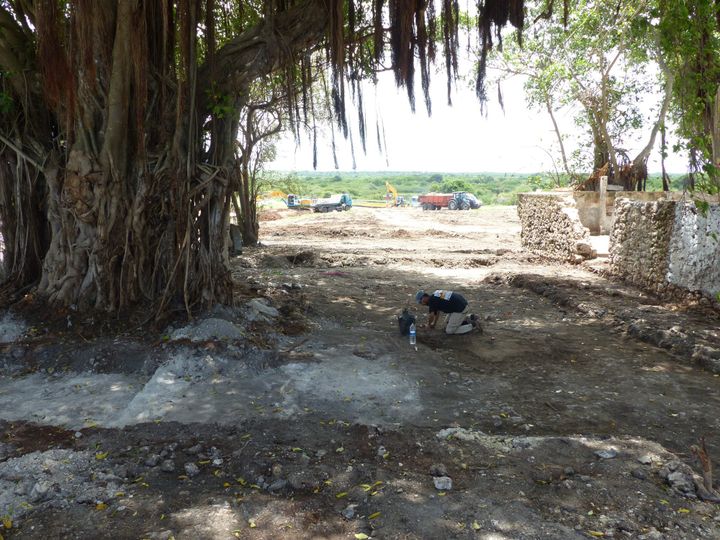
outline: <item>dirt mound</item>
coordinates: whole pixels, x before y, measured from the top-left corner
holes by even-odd
[[[259,213],[258,218],[259,221],[275,221],[283,219],[283,217],[278,211],[269,210]]]

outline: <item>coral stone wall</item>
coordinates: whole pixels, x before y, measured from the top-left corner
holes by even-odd
[[[720,205],[710,205],[708,213],[704,216],[691,201],[659,201],[650,203],[619,199],[615,203],[615,223],[610,241],[610,259],[612,272],[626,280],[663,295],[671,286],[715,296],[720,290]]]
[[[543,193],[528,193],[519,195],[518,206],[518,214],[522,225],[521,240],[523,246],[527,249],[549,257],[564,260],[577,261],[594,256],[592,248],[589,243],[590,231],[581,223],[577,207],[571,194]]]
[[[676,203],[672,201],[643,202],[626,199],[615,199],[614,224],[610,238],[610,260],[612,272],[629,282],[658,293],[663,293],[667,283],[666,278],[668,266],[670,240],[672,235]]]
[[[670,242],[667,278],[669,283],[694,291],[701,291],[714,296],[720,292],[720,205],[711,205],[707,213],[703,214],[691,203],[678,203],[676,207],[673,233]]]

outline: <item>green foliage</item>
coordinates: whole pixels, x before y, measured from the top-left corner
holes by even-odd
[[[571,10],[567,26],[558,18],[537,18],[546,7],[545,1],[528,4],[528,20],[536,21],[526,30],[522,48],[512,40],[506,40],[506,45],[493,59],[494,67],[506,77],[518,75],[526,76],[525,92],[528,104],[537,110],[552,114],[561,109],[574,111],[576,123],[585,135],[580,144],[580,161],[572,164],[580,170],[600,167],[610,160],[616,149],[624,147],[642,131],[649,133],[656,117],[649,114],[641,106],[642,97],[660,86],[651,66],[658,52],[654,39],[657,30],[650,22],[646,10],[655,0],[640,2],[600,2],[592,0],[570,0]]]
[[[6,114],[11,113],[14,107],[14,103],[11,95],[0,91],[0,114]]]
[[[210,110],[215,117],[221,119],[228,115],[232,114],[234,111],[234,107],[231,101],[230,95],[222,92],[218,89],[215,83],[213,83],[210,89],[207,90],[207,95],[210,106]]]
[[[710,206],[708,202],[704,200],[697,200],[696,199],[695,204],[698,209],[703,217],[707,217],[707,215],[709,211]]]
[[[463,191],[473,192],[474,187],[465,180],[458,178],[446,180],[440,183],[433,183],[431,187],[432,191],[448,193]],[[439,176],[441,175],[433,175],[433,177]]]

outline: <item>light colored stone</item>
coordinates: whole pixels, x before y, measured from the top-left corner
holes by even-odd
[[[436,434],[436,438],[444,440],[453,438],[464,441],[481,441],[485,435],[483,432],[470,430],[463,428],[447,428],[440,431]]]
[[[186,473],[189,477],[193,477],[198,475],[200,471],[198,467],[195,463],[189,462],[184,465],[184,469]]]
[[[448,491],[452,490],[452,478],[445,476],[439,477],[433,477],[433,482],[436,489],[440,491]]]

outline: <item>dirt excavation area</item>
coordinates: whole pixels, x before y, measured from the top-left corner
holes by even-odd
[[[602,276],[602,261],[590,267],[557,264],[520,249],[520,225],[513,207],[493,207],[463,212],[357,208],[323,214],[288,210],[265,212],[261,225],[262,244],[231,260],[237,305],[220,306],[190,323],[179,318],[156,330],[143,320],[112,324],[70,309],[50,326],[20,309],[3,314],[0,323],[0,533],[4,538],[253,539],[566,539],[599,538],[679,539],[720,538],[720,498],[702,482],[703,467],[692,449],[704,436],[708,457],[720,463],[720,317],[706,305],[669,304]],[[424,324],[428,312],[413,302],[417,289],[461,291],[483,328],[459,337],[419,328],[416,347],[398,332],[397,317],[406,306]]]

